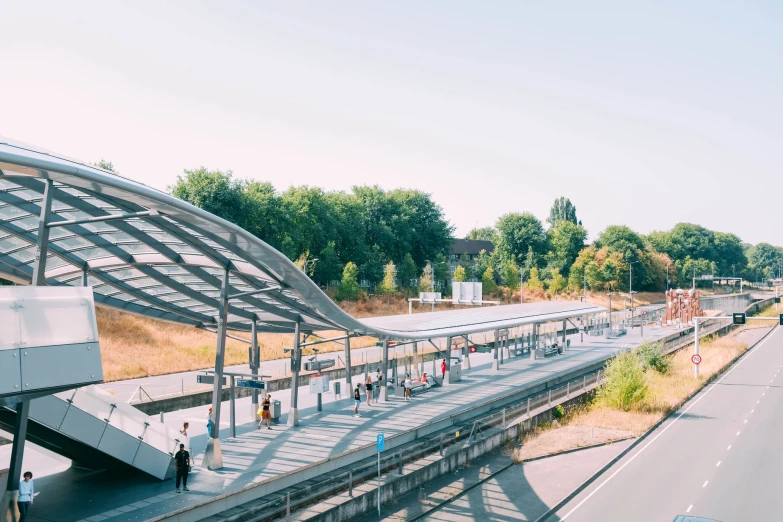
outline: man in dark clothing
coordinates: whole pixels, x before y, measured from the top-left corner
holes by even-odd
[[[180,481],[182,481],[184,490],[188,492],[187,481],[190,465],[190,455],[185,449],[184,444],[180,444],[180,449],[174,456],[176,468],[176,492],[180,494]]]

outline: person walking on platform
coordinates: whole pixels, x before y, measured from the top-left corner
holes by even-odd
[[[445,358],[444,358],[441,364],[442,379],[446,380],[445,379],[445,375],[447,368],[447,362]]]
[[[34,492],[34,484],[32,479],[33,475],[28,471],[23,474],[23,479],[19,484],[17,506],[20,513],[19,522],[26,522],[28,511],[33,502]]]
[[[190,454],[185,449],[184,444],[180,444],[180,450],[175,454],[176,476],[176,493],[181,493],[180,486],[180,481],[182,481],[184,491],[189,491],[187,484],[187,480],[190,467]]]
[[[371,377],[368,375],[366,380],[365,383],[365,387],[367,399],[367,402],[368,406],[371,406],[371,402],[373,386]]]
[[[271,431],[271,409],[270,411],[271,403],[271,394],[267,394],[262,402],[261,411],[261,418],[258,425],[258,429],[260,429],[265,419],[267,422],[267,429]]]
[[[354,412],[354,417],[359,417],[359,409],[361,402],[360,390],[359,383],[357,383],[354,392],[354,399],[355,403]]]
[[[406,377],[404,381],[404,394],[406,402],[411,400],[412,383],[412,380],[410,376],[406,375]]]
[[[210,407],[206,416],[207,418],[207,432],[208,438],[212,438],[212,428],[214,424],[214,418],[213,411],[212,407]]]

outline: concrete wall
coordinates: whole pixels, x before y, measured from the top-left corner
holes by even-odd
[[[727,314],[744,311],[753,301],[752,296],[748,293],[733,294],[722,296],[709,296],[701,297],[700,301],[702,310],[720,310]]]

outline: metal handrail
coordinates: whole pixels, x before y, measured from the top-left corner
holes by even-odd
[[[152,397],[149,394],[140,384],[134,391],[132,395],[130,397],[126,402],[126,403],[130,404],[138,392],[139,396],[139,402],[143,402],[143,397],[142,393],[147,396],[147,397],[149,401],[153,401]]]
[[[457,444],[471,445],[485,437],[474,437],[474,430],[490,430],[505,429],[509,426],[531,419],[540,413],[542,408],[546,410],[558,405],[550,401],[562,399],[568,400],[573,396],[580,395],[588,391],[587,386],[592,385],[592,390],[601,384],[603,370],[597,371],[569,381],[564,385],[533,397],[517,405],[506,408],[465,424],[457,429],[460,435],[446,440],[442,434],[381,457],[380,461],[382,474],[397,468],[403,463],[410,462],[437,451],[448,454],[448,449]],[[330,494],[354,488],[357,484],[376,477],[378,470],[376,461],[371,461],[335,476],[324,479],[293,495],[293,500],[290,492],[272,499],[253,510],[257,513],[270,508],[280,506],[275,512],[269,513],[267,517],[276,516],[310,503],[326,494]],[[515,419],[511,425],[505,421],[510,418]],[[578,390],[578,394],[571,393]]]

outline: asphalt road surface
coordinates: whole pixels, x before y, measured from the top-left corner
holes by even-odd
[[[783,496],[781,489],[783,474],[783,331],[777,327],[770,335],[738,361],[729,371],[686,404],[639,445],[566,505],[545,521],[592,522],[634,521],[670,522],[678,515],[698,516],[725,522],[767,522],[783,520]]]

